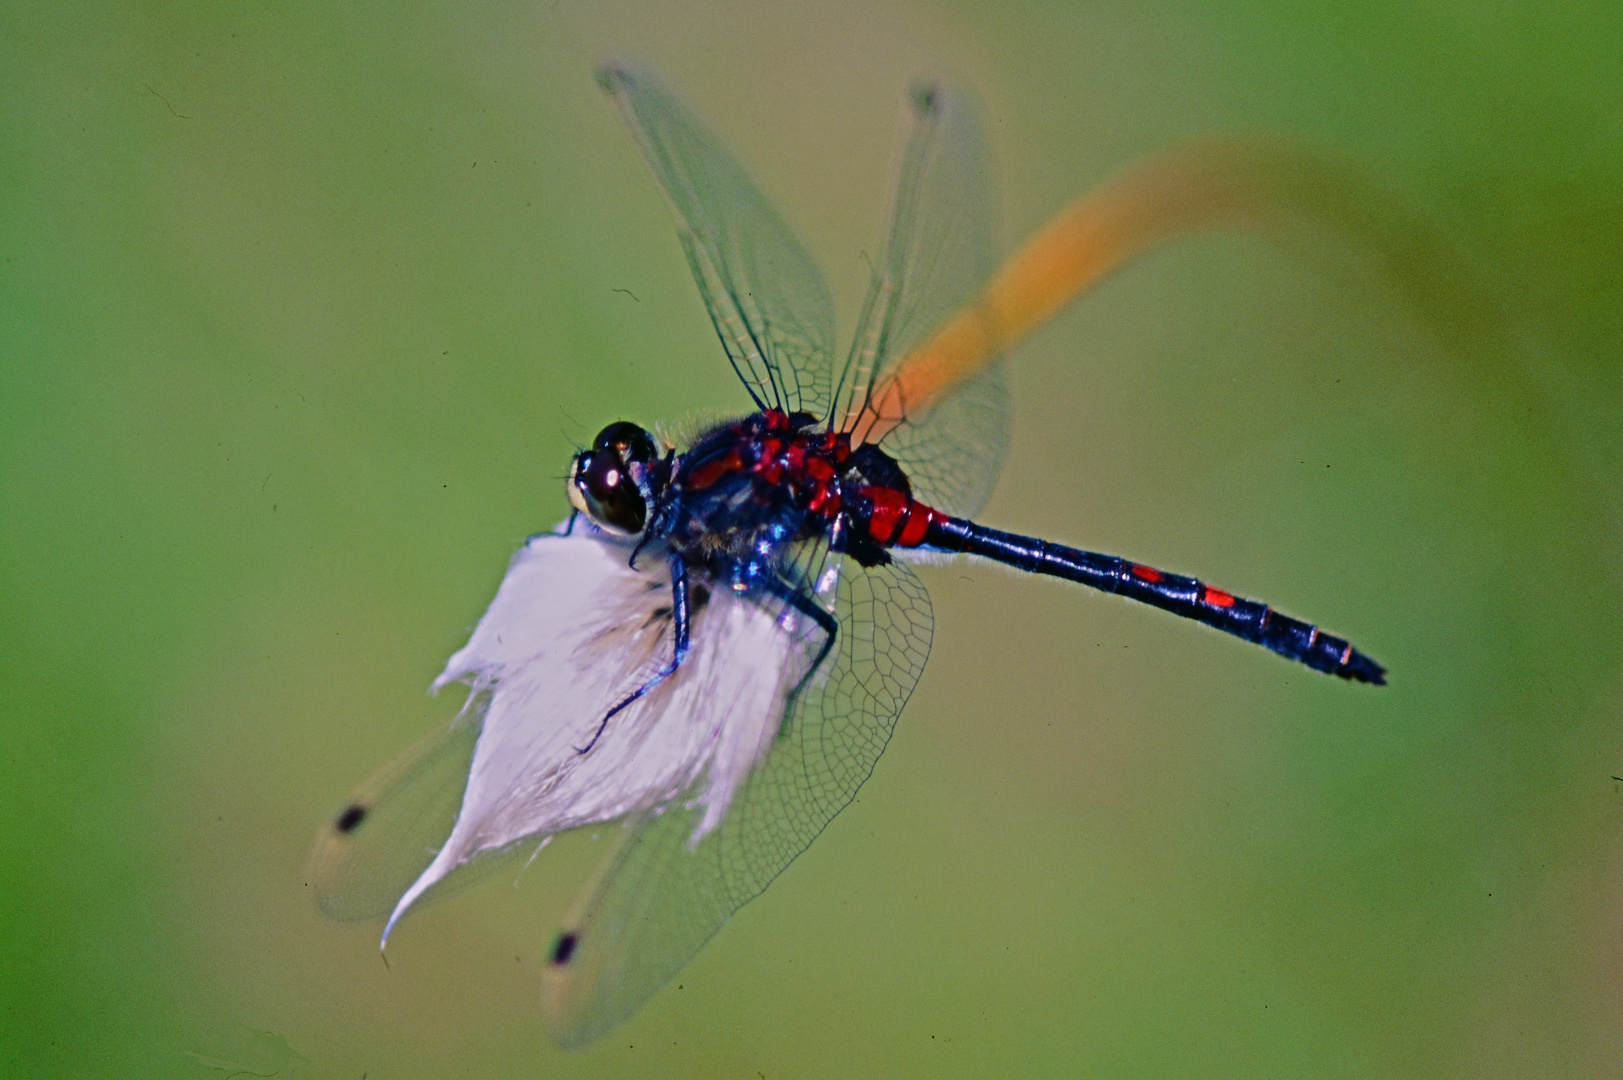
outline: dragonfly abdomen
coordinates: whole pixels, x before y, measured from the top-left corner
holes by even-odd
[[[896,545],[921,546],[979,555],[1025,571],[1059,577],[1111,593],[1120,594],[1194,620],[1262,646],[1317,671],[1375,685],[1385,684],[1385,669],[1347,641],[1277,611],[1264,603],[1239,597],[1190,577],[1173,574],[1114,556],[1078,550],[1039,539],[1006,533],[942,514],[911,500],[903,512]]]

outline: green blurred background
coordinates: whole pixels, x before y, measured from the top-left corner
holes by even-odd
[[[0,36],[0,1073],[36,1077],[303,1077],[1623,1076],[1623,705],[1618,341],[1623,330],[1623,9],[1597,4],[1040,4],[592,4],[4,5]],[[1230,236],[1197,239],[1138,262],[1020,348],[1010,363],[1017,422],[1008,467],[985,521],[1192,572],[1345,633],[1392,668],[1385,691],[1341,685],[1179,620],[1072,588],[963,563],[924,571],[938,616],[934,658],[872,782],[815,846],[631,1023],[582,1054],[553,1049],[539,1024],[538,981],[550,934],[608,838],[567,837],[531,866],[413,915],[379,963],[376,927],[324,923],[306,897],[300,867],[314,832],[369,769],[456,710],[423,690],[484,608],[516,544],[565,514],[560,478],[572,448],[611,418],[653,421],[741,407],[651,180],[589,73],[605,54],[645,59],[734,147],[824,264],[849,324],[883,221],[905,86],[917,73],[948,72],[981,93],[999,158],[1003,236],[1023,237],[1072,196],[1143,155],[1213,132],[1281,132],[1351,160],[1434,221],[1495,303],[1496,318],[1415,309],[1358,263]]]

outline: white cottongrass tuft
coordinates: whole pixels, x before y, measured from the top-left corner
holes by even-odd
[[[643,554],[634,570],[628,565],[632,546],[577,520],[572,532],[535,536],[516,554],[491,605],[465,647],[451,657],[433,689],[461,680],[489,698],[456,825],[430,865],[400,898],[383,933],[385,943],[395,923],[429,888],[475,856],[584,825],[606,822],[673,803],[687,793],[700,809],[692,845],[720,824],[739,785],[772,746],[787,701],[821,643],[821,631],[809,632],[806,619],[723,588],[710,588],[702,603],[698,580],[693,581],[690,651],[679,671],[614,717],[591,743],[606,713],[669,662],[673,647],[669,571],[664,558]]]

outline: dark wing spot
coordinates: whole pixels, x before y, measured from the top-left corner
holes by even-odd
[[[691,589],[691,598],[693,609],[697,611],[703,609],[708,603],[711,597],[710,589],[702,584],[694,584]]]
[[[555,966],[563,966],[568,964],[578,944],[578,935],[573,932],[564,932],[559,935],[552,950],[551,963]]]
[[[338,832],[346,834],[353,832],[365,819],[368,814],[368,809],[360,804],[352,804],[343,810],[334,823]]]

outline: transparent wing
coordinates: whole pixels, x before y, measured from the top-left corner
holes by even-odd
[[[899,175],[885,262],[876,275],[839,388],[836,405],[849,431],[873,404],[872,389],[885,385],[892,370],[952,313],[974,301],[993,272],[992,199],[991,169],[974,102],[964,94],[935,84],[916,87],[911,96],[912,123]],[[1002,462],[1008,435],[1008,404],[1001,367],[995,358],[950,391],[934,399],[886,401],[890,422],[878,441],[907,471],[917,498],[949,513],[967,515],[977,512],[989,496]]]
[[[816,678],[790,703],[779,740],[743,785],[721,825],[690,849],[696,811],[679,803],[634,827],[585,893],[559,939],[544,989],[544,1007],[553,1036],[564,1045],[582,1045],[617,1025],[668,982],[742,905],[758,896],[851,800],[871,773],[924,666],[930,646],[933,622],[925,588],[907,568],[897,563],[865,570],[845,559],[838,566],[838,635],[823,678]],[[820,556],[806,560],[804,570],[819,578]]]
[[[694,277],[732,364],[759,407],[772,406],[826,416],[830,405],[834,317],[831,296],[822,275],[788,227],[733,158],[651,75],[612,63],[599,69],[598,82],[619,108],[671,204]]]
[[[306,880],[322,912],[335,919],[355,920],[387,917],[400,897],[431,862],[453,828],[462,799],[472,755],[481,729],[484,703],[476,698],[448,729],[431,733],[384,766],[353,792],[342,810],[323,828],[311,853]],[[441,897],[498,865],[494,858],[470,865],[434,890]]]

